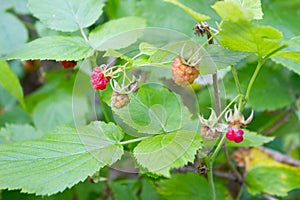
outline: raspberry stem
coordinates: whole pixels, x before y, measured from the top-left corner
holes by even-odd
[[[260,58],[257,65],[255,70],[251,78],[247,88],[245,96],[244,101],[241,106],[239,108],[240,113],[244,108],[249,99],[250,93],[253,85],[259,73],[261,68],[265,62],[267,60],[273,55],[277,52],[287,47],[287,45],[283,45],[268,54],[265,56]]]
[[[119,142],[118,144],[123,145],[124,145],[136,142],[144,140],[150,138],[148,137],[153,137],[151,136],[144,136],[146,137],[141,137],[129,140]]]
[[[221,112],[221,108],[220,93],[218,83],[218,79],[217,72],[212,75],[213,77],[213,83],[214,93],[216,108],[216,112],[217,116],[219,116]],[[220,121],[220,119],[217,120]]]
[[[109,119],[109,117],[103,101],[102,100],[102,93],[101,95],[102,91],[98,90],[97,91],[97,92],[99,100],[103,113],[106,123],[107,122],[111,121]]]
[[[244,98],[241,88],[237,73],[237,72],[233,65],[231,65],[231,69],[235,82],[238,92],[240,96],[240,98],[238,106],[238,110],[241,111],[240,109],[241,109],[244,99]]]

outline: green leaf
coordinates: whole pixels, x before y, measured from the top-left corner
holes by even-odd
[[[192,173],[188,172],[190,173],[182,174],[175,174],[169,179],[160,181],[159,184],[158,192],[167,200],[181,200],[185,199],[194,200],[209,200],[211,199],[210,194],[210,189],[208,184],[205,178],[196,174]]]
[[[111,57],[120,58],[129,62],[132,62],[132,59],[130,57],[126,56],[123,54],[117,51],[110,49],[108,49],[103,56],[104,57]]]
[[[88,43],[84,41],[81,37],[79,37],[55,36],[48,36],[50,37],[45,37],[37,39],[25,45],[19,49],[13,52],[5,58],[9,60],[14,59],[29,60],[29,59],[33,60],[35,59],[46,60],[59,60],[57,61],[64,60],[80,60],[89,57],[93,54],[94,50],[90,47]]]
[[[299,168],[293,167],[295,168],[289,168],[281,166],[258,166],[251,169],[246,175],[245,182],[248,187],[249,192],[253,194],[266,193],[271,195],[282,196],[287,196],[289,191],[296,188],[300,188],[300,182],[299,175],[300,177],[300,172]]]
[[[16,142],[20,141],[34,139],[39,138],[43,135],[41,133],[36,131],[35,128],[27,124],[22,125],[20,124],[6,124],[5,127],[1,128],[0,131],[0,144],[8,143],[12,142]]]
[[[270,111],[286,107],[292,105],[294,101],[289,89],[291,87],[291,83],[283,76],[281,70],[275,70],[267,66],[263,66],[258,76],[253,85],[247,105],[247,107],[253,107],[257,111],[263,111],[268,110]],[[247,87],[251,77],[249,74],[253,74],[255,66],[249,66],[248,66],[238,71],[239,78],[241,85],[242,92],[246,92]],[[231,76],[231,81],[225,81],[226,93],[227,97],[233,98],[237,95],[237,91],[234,80]],[[269,101],[266,104],[266,98]],[[274,98],[274,94],[276,94],[276,98]]]
[[[289,52],[283,51],[285,52],[278,52],[275,54],[274,55],[274,56],[278,56],[280,57],[289,59],[293,61],[300,62],[300,52]],[[276,59],[275,60],[276,62]]]
[[[28,34],[26,28],[22,22],[15,16],[9,13],[1,12],[0,10],[0,25],[1,29],[0,34],[0,57],[1,57],[17,49],[23,45],[24,44],[25,44],[28,39]]]
[[[54,0],[50,1],[44,0],[28,0],[28,6],[29,10],[33,13],[34,16],[38,18],[51,29],[63,31],[68,32],[72,32],[91,26],[99,18],[103,11],[102,9],[104,5],[103,1],[93,0],[85,0],[84,2],[79,0]]]
[[[245,9],[251,12],[252,14],[253,12],[253,19],[254,19],[258,20],[263,19],[263,14],[264,16],[261,5],[261,0],[232,0],[238,3],[240,3],[241,6],[242,4],[243,9]]]
[[[92,31],[89,36],[89,41],[93,48],[99,50],[104,51],[110,49],[118,49],[126,47],[137,41],[137,39],[143,35],[143,29],[146,25],[146,21],[142,18],[138,17],[126,17],[119,19],[110,21],[104,24],[99,26]]]
[[[165,2],[162,2],[162,0],[153,0],[149,1],[141,1],[135,2],[135,15],[140,16],[147,19],[147,25],[150,27],[159,27],[168,29],[167,35],[161,34],[160,35],[166,36],[174,42],[174,35],[177,35],[179,33],[183,33],[187,36],[193,36],[194,34],[192,29],[195,24],[195,20],[187,14],[184,10],[177,6],[173,4]],[[194,10],[203,13],[212,18],[212,20],[207,22],[213,25],[215,21],[219,21],[220,19],[211,7],[212,1],[198,1],[184,0],[180,0],[181,3]],[[156,32],[153,35],[147,35],[153,37],[153,40],[161,39],[161,36],[157,37]],[[117,6],[113,9],[122,10],[121,5]],[[150,40],[146,42],[157,45],[157,44]],[[164,30],[160,28],[160,33],[164,32]],[[163,15],[161,14],[167,12],[167,15]],[[207,38],[199,39],[205,41]],[[173,29],[173,33],[169,31]]]
[[[199,64],[200,74],[202,75],[215,73],[218,70],[223,69],[231,65],[234,65],[249,55],[248,53],[233,51],[222,47],[217,45],[210,45],[203,49],[203,53],[199,53],[202,57]]]
[[[0,72],[1,70],[0,77],[0,85],[7,90],[15,97],[17,98],[23,108],[25,108],[25,105],[23,97],[23,91],[19,81],[17,77],[14,73],[10,68],[6,62],[2,60],[0,60]]]
[[[130,187],[127,185],[123,185],[115,183],[114,182],[111,186],[114,196],[114,199],[117,200],[138,200],[138,199],[134,193],[135,192],[131,191]]]
[[[193,161],[195,157],[197,150],[201,148],[201,141],[200,134],[193,131],[182,130],[174,132],[171,133],[158,135],[144,140],[137,145],[134,150],[134,156],[139,164],[150,172],[169,177],[170,175],[169,170],[172,168],[181,167],[188,163]]]
[[[215,3],[212,7],[218,14],[223,20],[227,20],[231,21],[236,22],[240,20],[245,20],[249,21],[253,19],[253,13],[246,9],[243,9],[243,8],[241,4],[233,1],[227,0],[224,1],[219,1]]]
[[[0,11],[5,10],[6,10],[6,11],[11,9],[12,10],[19,14],[25,15],[29,14],[29,12],[27,6],[27,0],[1,0]]]
[[[233,50],[256,53],[260,57],[264,56],[280,47],[282,37],[282,33],[275,29],[269,26],[264,26],[256,25],[250,22],[244,21],[233,23],[234,22],[225,21],[222,25],[222,29],[220,32],[221,44],[225,47],[229,48]]]
[[[34,24],[35,26],[35,28],[39,37],[43,37],[54,36],[75,36],[82,37],[81,33],[80,31],[72,32],[67,32],[57,31],[49,28],[44,24],[41,22],[39,21]],[[84,31],[87,35],[88,32],[89,31],[85,29]]]
[[[71,125],[74,124],[73,117],[73,111],[72,98],[71,94],[63,94],[57,93],[59,94],[54,94],[42,101],[37,104],[33,111],[32,118],[33,116],[33,121],[37,129],[44,131],[49,131],[53,129],[58,126],[67,124]],[[75,106],[77,107],[86,106],[81,103],[80,104]],[[80,113],[76,113],[76,117],[79,117],[77,116]]]
[[[167,89],[159,85],[149,84],[140,87],[137,94],[130,96],[130,102],[127,106],[120,109],[113,109],[114,112],[127,124],[141,133],[152,134],[158,134],[164,132],[169,132],[177,130],[183,127],[189,120],[191,115],[188,110],[183,104],[179,96],[171,92]]]
[[[167,200],[181,200],[185,199],[194,200],[211,200],[210,189],[209,185],[207,181],[204,177],[194,173],[189,172],[185,174],[181,173],[175,174],[169,179],[160,181],[159,183],[158,192]],[[216,199],[221,200],[227,199],[229,200],[227,190],[224,186],[220,184],[216,184]]]
[[[152,55],[156,52],[158,48],[148,43],[144,42],[142,42],[141,44],[140,42],[139,48],[140,52],[145,55],[149,55],[148,56]]]
[[[0,126],[3,126],[8,123],[12,123],[21,124],[30,123],[32,122],[31,117],[28,112],[27,112],[19,106],[16,106],[2,114],[0,114]]]
[[[127,16],[134,16],[135,7],[137,2],[134,0],[108,0],[105,7],[105,14],[109,17],[110,21],[111,19],[115,19]]]
[[[249,21],[255,19],[262,19],[263,15],[262,9],[261,8],[261,4],[260,0],[227,0],[223,1],[219,1],[217,2],[212,6],[215,11],[221,16],[223,20],[227,20],[235,22],[242,20]]]
[[[287,39],[300,35],[300,30],[298,26],[298,20],[294,20],[300,18],[300,13],[298,7],[299,9],[300,2],[297,0],[282,1],[278,0],[273,0],[271,1],[262,1],[263,5],[264,15],[264,20],[261,21],[263,24],[272,26],[278,29],[278,30],[282,30],[284,34],[284,38]]]
[[[142,191],[140,197],[141,195],[141,200],[163,200],[163,199],[157,192],[154,187],[154,183],[151,182],[146,179],[145,178],[142,182]]]
[[[86,176],[92,175],[102,167],[106,165],[110,165],[118,160],[123,153],[123,146],[116,144],[123,138],[123,134],[113,123],[107,124],[100,122],[95,122],[87,126],[74,128],[68,127],[61,127],[40,139],[28,141],[0,145],[0,189],[22,189],[22,192],[31,193],[35,193],[38,195],[50,195],[62,191],[68,187],[70,187],[79,182],[85,180]]]
[[[69,190],[72,190],[73,192],[73,196],[71,197],[74,198],[74,193],[79,200],[92,200],[91,197],[95,197],[96,195],[100,196],[102,191],[104,191],[104,189],[106,186],[106,182],[91,183],[89,180],[87,180],[83,182],[76,185]],[[70,199],[72,198],[70,198],[58,198],[54,200]],[[60,193],[56,195],[54,196],[59,196]],[[63,195],[65,192],[64,190]],[[51,197],[53,196],[52,194]],[[44,199],[47,200],[49,199]]]
[[[253,147],[260,146],[266,143],[273,141],[276,138],[274,137],[269,137],[261,135],[258,135],[257,133],[246,130],[242,130],[244,131],[244,136],[243,134],[244,140],[240,143],[236,143],[232,141],[226,141],[226,142],[228,146],[237,147]]]
[[[300,63],[300,36],[296,37],[295,37],[290,40],[286,42],[289,46],[285,49],[274,54],[275,57],[271,57],[274,62],[282,64],[285,67],[299,74],[300,74],[299,61]]]
[[[199,22],[210,19],[210,17],[206,15],[201,14],[184,5],[177,0],[165,0],[163,1],[168,2],[180,7],[181,8],[197,22]]]
[[[270,58],[275,62],[282,65],[283,66],[296,73],[300,75],[300,73],[299,62],[297,61],[293,61],[297,58],[294,57],[298,55],[298,53],[292,53],[293,55],[289,54],[291,55],[284,55],[284,53],[282,54],[285,56],[282,56],[278,57],[278,56]]]

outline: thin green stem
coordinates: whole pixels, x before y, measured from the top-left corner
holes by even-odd
[[[231,69],[235,82],[237,89],[239,94],[242,94],[242,92],[240,84],[238,77],[237,72],[233,65],[231,65]]]
[[[238,93],[240,96],[238,107],[239,110],[242,106],[244,98],[241,88],[241,87],[238,77],[237,72],[233,65],[231,65],[231,69],[235,82],[238,92]]]
[[[117,144],[124,145],[136,142],[144,140],[150,137],[153,137],[151,136],[144,136],[146,137],[142,137],[129,140],[120,142]]]
[[[226,140],[225,134],[222,134],[221,138],[215,150],[210,158],[210,160],[214,161],[216,158],[218,154]]]
[[[241,112],[243,110],[246,103],[248,102],[251,90],[256,79],[258,75],[260,70],[264,63],[265,62],[264,59],[260,59],[262,60],[259,60],[255,70],[251,78],[247,88],[244,100],[244,102],[241,107],[242,108],[239,108]]]
[[[235,199],[236,200],[240,200],[242,196],[243,190],[243,185],[241,185],[239,189],[238,193]]]
[[[109,118],[108,114],[103,101],[102,102],[101,91],[97,91],[97,92],[99,99],[100,104],[103,112],[104,117],[106,122],[109,122],[110,121]]]
[[[264,62],[265,61],[268,59],[277,52],[289,46],[287,45],[283,45],[278,48],[274,50],[268,54],[264,57],[263,58]]]
[[[212,156],[208,156],[205,161],[208,168],[208,181],[211,189],[212,199],[212,200],[216,200],[216,194],[214,182],[213,177],[213,164],[215,159],[223,145],[226,138],[224,133],[221,137],[221,139],[218,144]]]
[[[216,200],[216,194],[214,182],[213,177],[213,161],[211,159],[207,159],[206,162],[207,167],[208,165],[208,180],[211,191],[211,196],[212,194],[211,198],[212,200]]]
[[[218,79],[217,72],[212,75],[213,77],[213,81],[214,95],[216,107],[216,112],[217,116],[219,116],[221,112],[221,108],[220,93],[218,85]]]
[[[277,52],[287,47],[287,45],[283,45],[268,54],[262,58],[259,59],[258,63],[253,75],[252,76],[248,85],[246,93],[244,98],[244,102],[242,104],[239,108],[240,113],[244,108],[249,99],[250,93],[255,80],[256,80],[257,77],[261,68],[267,59],[268,59]]]

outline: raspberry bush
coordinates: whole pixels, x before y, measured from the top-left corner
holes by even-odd
[[[0,199],[73,199],[86,200],[97,199],[136,200],[185,199],[206,200],[239,199],[299,199],[300,147],[299,135],[300,131],[300,86],[300,38],[298,1],[225,0],[221,1],[156,0],[146,1],[87,0],[83,2],[72,0],[51,1],[47,0],[28,0],[16,1],[2,0],[0,4],[0,92]]]

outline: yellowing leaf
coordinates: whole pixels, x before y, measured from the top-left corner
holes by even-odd
[[[272,151],[272,155],[266,152],[262,149],[256,148],[246,150],[239,150],[234,155],[239,164],[242,164],[246,166],[246,173],[245,182],[250,193],[254,194],[265,193],[272,195],[282,196],[286,196],[288,191],[300,187],[300,178],[299,180],[300,172],[300,167],[293,166],[276,160],[282,160],[283,155],[277,152]]]

